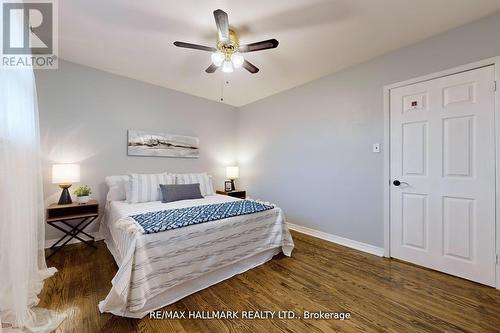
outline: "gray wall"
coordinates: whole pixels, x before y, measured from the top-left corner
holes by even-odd
[[[60,60],[60,70],[41,70],[36,72],[41,127],[42,147],[44,155],[43,170],[46,204],[57,201],[60,190],[50,182],[51,164],[56,163],[81,163],[82,183],[91,186],[97,199],[104,203],[105,191],[104,176],[132,172],[186,172],[207,171],[214,175],[216,186],[221,188],[224,177],[224,166],[235,163],[237,137],[241,187],[247,189],[251,196],[275,202],[283,208],[290,222],[377,246],[383,246],[383,155],[370,152],[373,144],[383,141],[383,110],[382,89],[384,85],[468,63],[500,54],[500,15],[495,15],[345,70],[243,107],[239,110],[229,106]],[[130,157],[126,156],[126,131],[131,128],[200,136],[201,154],[199,159],[185,159]],[[53,239],[58,235],[51,228],[47,230],[47,239]]]
[[[239,135],[238,152],[242,186],[248,190],[250,195],[277,203],[283,208],[289,222],[381,247],[383,246],[383,154],[372,153],[372,144],[383,142],[383,86],[392,83],[491,57],[500,55],[500,15],[495,15],[456,29],[406,48],[401,49],[370,61],[243,107],[239,110]]]
[[[137,172],[152,173],[165,171],[174,172],[193,172],[206,171],[213,175],[216,187],[223,188],[224,166],[235,163],[236,153],[235,127],[237,114],[236,108],[145,83],[107,73],[64,61],[59,61],[59,70],[40,70],[36,72],[36,78],[39,106],[42,148],[44,156],[43,167],[44,185],[46,204],[57,201],[60,191],[56,185],[51,184],[51,166],[55,163],[79,163],[81,167],[81,183],[89,185],[94,192],[93,197],[104,203],[106,188],[104,182],[105,176]],[[200,140],[200,158],[194,159],[148,157],[128,157],[126,151],[127,129],[140,129],[198,136]],[[54,239],[58,234],[55,229],[48,227],[46,239]]]

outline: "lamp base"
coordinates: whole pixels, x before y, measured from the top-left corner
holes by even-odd
[[[59,199],[58,204],[60,205],[64,205],[71,204],[72,202],[72,201],[68,188],[71,187],[71,184],[62,184],[58,186],[63,189],[63,190]]]

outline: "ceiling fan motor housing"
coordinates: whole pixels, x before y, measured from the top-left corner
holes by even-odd
[[[229,41],[225,43],[221,41],[217,37],[217,42],[216,47],[218,51],[222,52],[225,56],[226,60],[230,60],[233,53],[238,52],[239,46],[239,39],[237,34],[234,30],[230,29],[229,30]]]

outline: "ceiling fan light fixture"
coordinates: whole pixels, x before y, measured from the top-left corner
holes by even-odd
[[[225,56],[222,52],[218,51],[213,53],[212,52],[211,59],[213,64],[219,67],[220,66],[221,66],[225,58]]]
[[[236,52],[231,55],[231,61],[233,65],[235,68],[239,68],[243,65],[244,59],[244,58],[240,53]]]
[[[247,44],[240,44],[237,32],[229,27],[228,14],[219,8],[213,12],[217,29],[217,38],[214,46],[208,46],[178,41],[172,43],[177,47],[205,51],[210,52],[212,62],[205,70],[206,73],[211,74],[215,73],[219,66],[224,73],[231,73],[236,68],[242,67],[253,75],[259,72],[259,68],[254,65],[243,57],[241,53],[246,53],[276,48],[280,44],[275,38]]]
[[[233,71],[233,66],[231,62],[232,61],[224,61],[223,65],[222,70],[224,73],[232,73]]]

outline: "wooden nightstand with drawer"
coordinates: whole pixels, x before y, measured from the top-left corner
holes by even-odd
[[[216,192],[217,194],[226,195],[242,199],[246,199],[246,191],[240,190],[229,191],[217,190]]]

